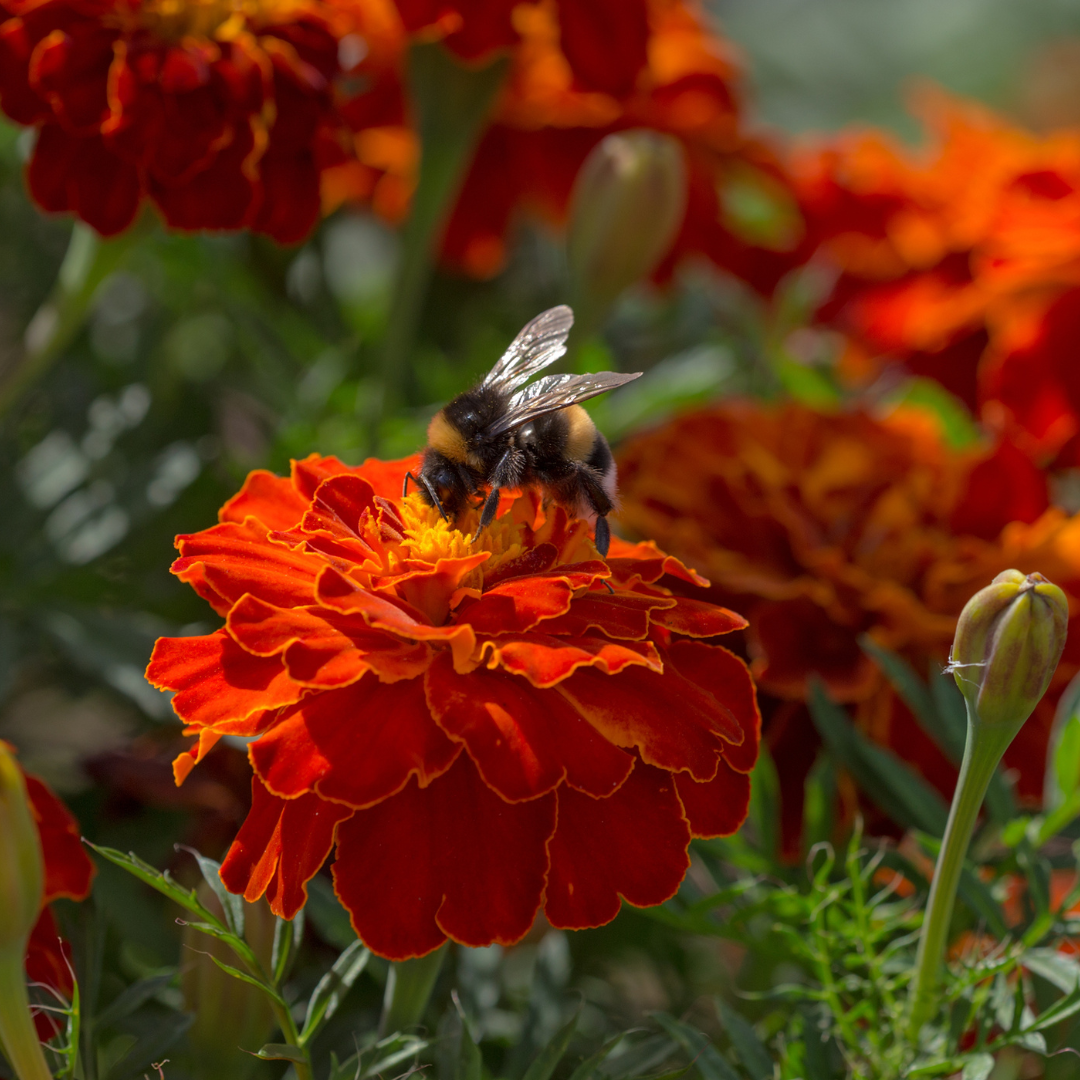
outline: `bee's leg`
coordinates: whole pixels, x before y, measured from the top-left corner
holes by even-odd
[[[498,506],[500,495],[500,488],[493,485],[484,503],[474,542],[478,539],[485,529],[489,526],[495,515]]]
[[[598,514],[595,525],[595,538],[594,543],[599,553],[602,557],[606,558],[610,545],[610,531],[606,517],[604,514]]]
[[[404,479],[402,497],[404,498],[407,493],[408,483],[410,479],[418,486],[425,490],[433,506],[438,510],[443,520],[449,520],[440,499],[430,480],[422,472],[419,479],[410,472],[406,472]]]
[[[410,478],[419,487],[419,483],[416,478],[410,471],[407,471],[403,479],[402,498],[406,497],[408,493],[408,486]]]

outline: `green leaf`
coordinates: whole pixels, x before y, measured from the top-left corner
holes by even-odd
[[[906,704],[921,727],[942,751],[957,765],[961,761],[966,735],[966,720],[962,718],[958,729],[947,721],[943,722],[931,692],[913,668],[903,657],[881,646],[866,634],[861,634],[858,640],[861,649],[879,667],[901,699]]]
[[[329,881],[318,875],[308,882],[308,899],[305,910],[319,936],[329,944],[339,950],[344,950],[356,940],[357,936],[351,924],[349,915],[336,896]]]
[[[559,1063],[563,1058],[577,1027],[578,1015],[576,1011],[568,1022],[558,1031],[536,1057],[524,1074],[523,1080],[549,1080]]]
[[[267,1043],[254,1056],[263,1060],[286,1061],[302,1064],[306,1063],[307,1058],[303,1051],[297,1047],[287,1044]]]
[[[142,1077],[144,1071],[152,1062],[161,1060],[172,1045],[180,1039],[193,1023],[195,1018],[193,1014],[170,1013],[156,1019],[151,1029],[132,1041],[126,1052],[113,1063],[102,1080],[134,1080]]]
[[[203,855],[195,849],[184,845],[177,844],[173,847],[178,851],[186,851],[196,859],[203,877],[221,904],[224,912],[226,922],[231,932],[241,939],[244,935],[245,914],[243,897],[229,892],[225,887],[220,877],[220,863]]]
[[[827,754],[820,754],[807,776],[804,788],[803,844],[806,854],[817,844],[830,841],[833,835],[835,820],[836,788],[835,768],[831,759]]]
[[[1050,736],[1047,759],[1048,765],[1045,776],[1043,806],[1045,811],[1049,812],[1057,809],[1080,789],[1080,677],[1076,677],[1069,684],[1059,700]]]
[[[961,1076],[961,1080],[986,1080],[995,1066],[994,1056],[988,1053],[978,1053],[965,1062]]]
[[[215,965],[238,980],[245,982],[260,989],[269,997],[276,1002],[287,1007],[287,1003],[272,987],[258,979],[222,961],[212,954],[206,953]]]
[[[690,1057],[692,1067],[696,1068],[703,1080],[740,1080],[734,1070],[704,1034],[662,1012],[652,1013],[653,1018]]]
[[[751,775],[751,795],[749,817],[754,823],[758,832],[759,847],[770,863],[775,864],[779,848],[780,789],[778,775],[771,756],[764,744],[760,747],[758,760]]]
[[[1033,948],[1026,950],[1021,959],[1023,966],[1033,973],[1049,982],[1065,993],[1069,993],[1080,986],[1080,963],[1074,958],[1050,948]]]
[[[172,972],[148,977],[140,980],[124,989],[109,1005],[94,1017],[94,1025],[98,1028],[108,1028],[134,1012],[175,979],[176,972]]]
[[[350,945],[337,959],[331,968],[318,983],[309,1000],[303,1030],[300,1035],[300,1045],[305,1046],[324,1023],[334,1015],[348,991],[362,972],[370,959],[371,953],[358,939]]]
[[[716,998],[716,1005],[721,1021],[741,1061],[754,1080],[771,1080],[774,1074],[772,1059],[768,1051],[748,1021],[732,1009],[723,1000]]]
[[[1041,1013],[1035,1020],[1023,1029],[1025,1033],[1042,1031],[1052,1027],[1063,1020],[1080,1012],[1080,985]]]
[[[457,1060],[454,1075],[454,1080],[482,1080],[483,1063],[480,1051],[472,1036],[466,1015],[455,990],[452,994],[452,1000],[459,1018],[461,1032]]]
[[[854,728],[846,712],[830,700],[820,680],[815,678],[811,681],[808,703],[813,721],[833,755],[849,770],[867,796],[891,818],[906,827],[916,827],[933,835],[942,836],[947,818],[947,808],[939,793],[893,753],[873,744]]]
[[[167,871],[161,872],[132,853],[125,854],[115,849],[96,845],[84,839],[85,843],[99,855],[130,873],[193,914],[197,915],[207,923],[227,932],[227,926],[199,902],[194,889],[185,889],[173,880]]]

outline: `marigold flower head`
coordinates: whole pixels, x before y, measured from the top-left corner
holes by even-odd
[[[803,703],[810,674],[823,678],[833,698],[851,705],[862,730],[912,763],[947,794],[956,775],[858,644],[861,633],[905,656],[924,677],[931,665],[945,666],[960,612],[973,594],[1003,570],[1042,571],[1068,594],[1075,619],[1080,597],[1080,520],[1049,506],[1045,478],[1022,452],[1007,443],[964,451],[951,450],[928,415],[905,409],[881,418],[862,412],[823,414],[798,405],[778,407],[735,402],[689,413],[625,444],[619,457],[623,523],[697,566],[712,580],[714,600],[737,607],[750,621],[745,644],[766,705],[767,732],[788,792],[797,792],[813,760],[817,739]],[[1056,697],[1080,667],[1080,649],[1074,635],[1048,691],[1004,758],[1018,772],[1019,794],[1038,800]],[[802,801],[797,795],[784,801],[788,839],[796,838]]]
[[[70,1000],[74,987],[68,959],[49,905],[62,897],[81,902],[89,893],[95,869],[81,842],[81,831],[72,814],[42,780],[22,771],[10,745],[0,740],[0,769],[15,769],[25,793],[21,797],[27,803],[40,846],[42,880],[34,887],[39,893],[26,951],[26,972],[31,982],[43,984]],[[51,1013],[41,1012],[34,1016],[40,1038],[49,1039],[61,1029]],[[16,916],[16,903],[10,898],[3,917],[10,919]]]
[[[1040,137],[1019,129],[980,105],[925,90],[916,103],[928,131],[927,145],[915,151],[878,131],[850,131],[796,153],[791,164],[792,180],[810,232],[807,250],[823,249],[842,273],[819,317],[852,335],[844,367],[855,380],[872,378],[886,360],[903,362],[913,373],[935,378],[1036,457],[1056,455],[1080,433],[1080,390],[1070,350],[1080,308],[1080,135],[1071,130]]]
[[[733,833],[745,817],[760,728],[753,687],[743,661],[708,640],[746,625],[738,615],[686,595],[704,581],[650,544],[614,543],[607,564],[597,556],[586,525],[528,493],[502,503],[502,514],[475,542],[476,511],[454,528],[416,494],[401,498],[402,478],[418,459],[351,467],[315,455],[294,465],[289,479],[254,471],[213,528],[177,539],[180,557],[172,568],[227,620],[213,635],[158,641],[146,675],[155,685],[175,691],[173,706],[199,744],[175,763],[178,782],[225,733],[252,737],[253,807],[221,867],[225,885],[253,900],[266,893],[275,912],[290,919],[304,903],[307,884],[336,845],[335,888],[361,938],[378,953],[397,959],[428,953],[449,937],[472,946],[515,941],[527,932],[541,906],[554,926],[594,926],[614,918],[622,898],[635,905],[655,905],[674,893],[686,869],[689,838]]]
[[[132,222],[145,198],[151,199],[169,225],[181,229],[253,229],[286,244],[303,239],[316,221],[320,207],[320,170],[345,156],[334,82],[346,69],[364,73],[387,60],[379,50],[389,0],[0,0],[0,106],[11,119],[38,130],[27,174],[31,194],[44,210],[72,212],[104,235],[118,234]]]

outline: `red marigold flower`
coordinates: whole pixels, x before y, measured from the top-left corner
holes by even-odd
[[[1080,389],[1071,348],[1080,308],[1080,136],[1073,130],[1040,137],[1019,129],[982,106],[935,92],[922,94],[917,105],[929,132],[928,146],[915,152],[879,131],[852,131],[794,154],[792,176],[810,234],[807,250],[821,249],[842,273],[818,318],[845,331],[852,338],[842,366],[856,382],[873,378],[884,363],[900,361],[913,373],[933,377],[1034,456],[1044,461],[1068,447],[1063,464],[1080,460]]]
[[[26,971],[29,980],[48,987],[65,998],[70,999],[74,988],[69,962],[49,905],[61,897],[81,901],[89,895],[95,868],[81,843],[81,831],[73,815],[42,780],[23,771],[27,794],[41,843],[45,879],[41,913],[31,932],[26,955]],[[54,1013],[40,1012],[34,1016],[39,1035],[44,1040],[50,1038],[61,1030]],[[9,744],[3,743],[6,749],[14,751]]]
[[[560,224],[564,220],[574,179],[589,151],[611,132],[643,127],[679,137],[687,153],[689,198],[685,222],[661,272],[666,275],[680,256],[697,251],[757,283],[772,284],[792,263],[791,247],[802,237],[793,201],[771,149],[742,130],[736,92],[737,68],[730,44],[713,33],[695,0],[545,0],[517,3],[496,0],[396,0],[408,31],[440,38],[464,60],[482,60],[497,49],[509,49],[511,67],[491,121],[482,136],[443,237],[443,258],[478,278],[495,274],[505,262],[505,238],[516,215],[524,210]],[[328,206],[349,199],[371,202],[376,211],[394,222],[405,215],[418,157],[415,135],[402,118],[394,126],[389,107],[365,91],[345,108],[354,130],[358,167],[342,166],[323,186]],[[770,246],[762,237],[746,238],[719,204],[718,193],[732,177],[767,192],[790,210],[790,228]]]
[[[729,835],[745,818],[760,726],[753,686],[742,660],[708,640],[746,625],[738,615],[686,595],[704,580],[651,545],[614,542],[607,564],[597,556],[585,525],[528,493],[503,502],[503,512],[475,543],[415,495],[400,498],[402,478],[418,459],[350,467],[315,455],[294,465],[290,479],[254,471],[211,529],[177,539],[180,556],[172,568],[227,620],[213,635],[158,641],[146,675],[155,685],[175,691],[173,706],[199,744],[175,763],[178,782],[224,733],[252,737],[253,807],[221,868],[226,886],[252,900],[266,893],[275,913],[291,919],[305,902],[306,884],[336,845],[335,888],[363,941],[394,960],[424,954],[450,938],[471,945],[514,942],[527,932],[541,906],[554,926],[585,927],[610,921],[623,900],[644,907],[671,897],[685,873],[690,836]],[[461,525],[475,528],[478,513],[471,511]]]
[[[169,225],[181,229],[253,229],[286,244],[302,240],[314,225],[320,209],[320,169],[345,157],[333,83],[345,70],[379,63],[376,53],[364,56],[367,37],[379,41],[381,0],[265,0],[247,5],[213,0],[0,0],[0,107],[16,122],[38,128],[27,176],[32,196],[47,211],[70,211],[108,237],[131,224],[144,198],[152,199]]]
[[[712,599],[744,611],[750,623],[745,642],[764,701],[766,732],[782,775],[787,841],[796,849],[803,799],[797,794],[816,753],[817,738],[803,703],[810,674],[822,677],[834,699],[850,704],[861,729],[912,763],[947,795],[957,776],[858,644],[861,633],[908,658],[920,674],[947,661],[958,615],[969,598],[997,574],[1015,564],[1026,572],[1040,570],[1061,584],[1080,612],[1080,519],[1049,505],[1045,478],[1022,452],[1007,443],[964,452],[951,450],[928,415],[906,410],[881,419],[862,412],[828,416],[798,405],[777,408],[745,403],[712,407],[688,414],[627,443],[619,456],[622,522],[702,569],[713,582]],[[1020,796],[1040,800],[1047,743],[1057,697],[1080,668],[1080,634],[1075,634],[1047,694],[1005,755],[1006,764],[1017,771]]]

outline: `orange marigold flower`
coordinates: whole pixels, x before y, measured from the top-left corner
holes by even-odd
[[[918,725],[857,641],[861,633],[908,658],[920,673],[946,662],[957,619],[968,598],[1010,565],[1045,573],[1063,586],[1080,614],[1080,520],[1049,506],[1045,477],[1010,443],[960,453],[949,448],[928,415],[904,410],[881,419],[864,412],[825,415],[801,406],[771,407],[746,403],[722,405],[690,413],[627,443],[620,454],[621,521],[707,573],[717,602],[736,606],[750,621],[745,643],[765,702],[766,730],[782,774],[788,842],[796,843],[802,805],[801,782],[813,761],[817,739],[803,703],[810,674],[822,677],[834,699],[851,704],[861,728],[917,767],[947,795],[957,774]],[[1057,696],[1080,667],[1080,631],[1073,638],[1046,696],[1005,755],[1024,798],[1040,799],[1047,743]]]
[[[199,744],[175,763],[178,782],[224,733],[255,737],[248,750],[254,770],[252,810],[221,867],[225,885],[253,900],[266,893],[275,912],[290,919],[304,903],[307,883],[336,845],[335,888],[363,941],[394,960],[424,954],[450,938],[474,946],[515,941],[527,932],[541,906],[557,927],[590,927],[613,919],[622,899],[643,907],[670,898],[685,874],[690,836],[729,835],[745,819],[760,722],[748,669],[735,655],[707,640],[745,626],[739,615],[685,595],[703,580],[650,544],[614,543],[608,563],[598,557],[585,525],[528,493],[512,501],[476,543],[416,496],[400,497],[403,475],[419,458],[351,467],[316,455],[294,464],[290,479],[254,471],[211,529],[177,539],[181,555],[172,568],[227,620],[216,634],[158,641],[147,674],[154,685],[175,691],[173,706]]]
[[[1076,459],[1075,440],[1080,431],[1080,386],[1070,344],[1077,330],[1080,307],[1080,136],[1073,130],[1040,137],[1019,129],[978,104],[927,91],[917,102],[930,136],[926,147],[912,151],[879,131],[848,132],[793,155],[792,175],[814,247],[823,249],[842,273],[819,317],[852,335],[845,366],[856,379],[873,378],[886,359],[902,361],[912,372],[937,379],[1031,453],[1046,459],[1074,440],[1069,463]]]
[[[170,226],[182,229],[253,229],[286,244],[302,240],[314,225],[320,209],[320,169],[343,159],[342,121],[336,112],[335,81],[347,68],[362,74],[385,59],[366,40],[380,41],[384,0],[0,0],[0,106],[15,122],[36,127],[37,136],[27,173],[30,192],[44,210],[72,212],[104,235],[118,234],[133,221],[143,200],[150,197]]]
[[[95,869],[81,842],[81,831],[75,818],[61,801],[41,779],[23,771],[29,801],[41,843],[45,878],[41,913],[31,932],[26,955],[27,978],[32,982],[39,983],[70,1000],[74,987],[66,946],[62,944],[56,923],[49,905],[62,897],[80,902],[89,895]],[[40,1037],[45,1040],[60,1032],[61,1028],[53,1013],[37,1012],[35,1021]],[[8,743],[3,744],[9,751],[14,749]]]

